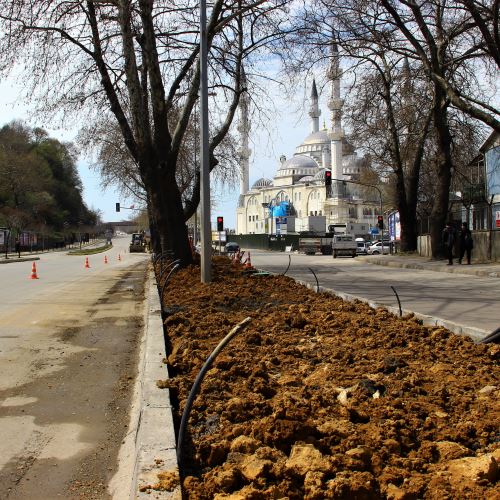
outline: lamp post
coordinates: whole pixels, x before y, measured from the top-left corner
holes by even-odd
[[[380,200],[380,215],[384,216],[383,215],[383,204],[382,193],[379,187],[375,185],[356,181],[340,179],[332,179],[332,181],[336,181],[346,183],[351,183],[373,188],[377,190],[379,194]],[[382,230],[381,228],[381,248],[382,256],[384,253],[383,228]]]
[[[201,97],[200,104],[200,190],[201,212],[201,283],[211,283],[211,236],[210,213],[210,180],[209,163],[208,118],[208,83],[207,46],[208,48],[206,21],[206,0],[200,0],[200,92]]]

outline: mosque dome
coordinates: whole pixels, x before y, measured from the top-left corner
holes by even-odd
[[[251,189],[261,189],[272,185],[272,181],[270,179],[264,178],[259,178],[258,180],[254,182]]]
[[[286,171],[292,169],[317,169],[318,165],[312,157],[303,155],[295,155],[282,163],[280,167],[278,172],[281,171]],[[283,175],[288,175],[287,173]]]
[[[298,181],[302,183],[310,182],[314,181],[316,176],[308,175],[307,175],[303,177]]]
[[[329,144],[331,140],[328,134],[328,130],[319,130],[321,131],[314,132],[305,138],[302,144],[304,145],[315,144],[320,144],[327,143]]]
[[[325,175],[326,169],[322,168],[314,177],[314,181],[315,180],[319,181],[324,182],[325,178]]]

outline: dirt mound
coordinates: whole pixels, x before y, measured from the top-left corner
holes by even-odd
[[[442,328],[426,328],[414,317],[397,318],[383,309],[373,309],[362,303],[349,303],[328,294],[317,294],[283,276],[245,276],[222,258],[216,259],[213,284],[199,284],[199,268],[184,269],[174,276],[165,293],[164,304],[170,314],[164,319],[169,343],[168,364],[172,379],[166,385],[179,405],[174,414],[178,423],[192,384],[208,355],[233,326],[249,315],[253,322],[221,352],[205,379],[193,407],[184,446],[183,487],[187,499],[334,498],[359,499],[380,497],[390,499],[499,498],[500,433],[498,346],[477,345]]]

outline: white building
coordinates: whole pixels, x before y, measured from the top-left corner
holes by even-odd
[[[236,234],[265,233],[274,234],[287,217],[288,229],[297,232],[310,229],[310,217],[325,216],[324,231],[332,224],[355,222],[375,226],[381,206],[380,191],[376,188],[367,188],[356,183],[362,168],[362,161],[345,138],[341,122],[343,101],[340,97],[340,82],[342,71],[340,67],[337,47],[333,43],[331,61],[327,75],[330,81],[330,98],[328,102],[330,113],[330,128],[319,129],[319,118],[321,114],[317,89],[314,80],[312,85],[310,113],[311,121],[311,132],[297,148],[291,158],[281,157],[273,179],[260,178],[248,189],[248,172],[250,151],[248,147],[248,134],[250,129],[248,121],[248,100],[244,98],[240,109],[240,122],[238,128],[241,134],[242,146],[240,151],[241,179],[240,195],[237,210]],[[331,171],[332,188],[325,188],[325,174],[327,170]],[[362,200],[361,192],[371,199]]]

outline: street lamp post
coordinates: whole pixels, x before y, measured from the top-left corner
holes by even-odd
[[[383,215],[383,204],[382,193],[379,187],[375,185],[356,181],[340,179],[332,179],[332,181],[336,181],[345,183],[349,183],[361,185],[373,188],[377,190],[379,194],[380,200],[380,215],[384,216]],[[384,253],[383,229],[383,227],[381,230],[381,248],[382,256]]]
[[[210,186],[208,128],[208,82],[207,47],[208,47],[206,22],[206,0],[200,0],[200,93],[201,97],[200,104],[200,185],[201,217],[201,283],[207,283],[211,282],[211,243],[210,208]]]

